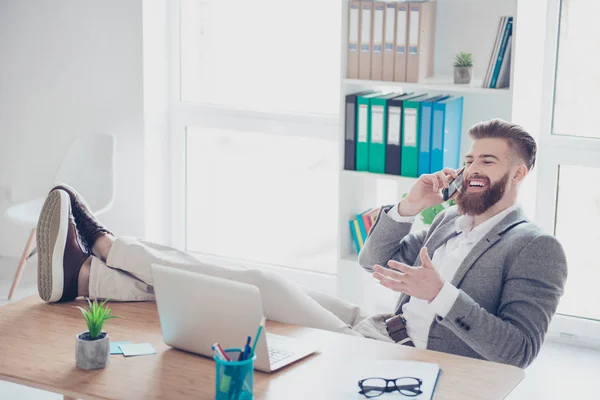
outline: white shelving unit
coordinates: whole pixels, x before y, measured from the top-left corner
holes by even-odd
[[[356,251],[352,242],[348,221],[357,214],[380,205],[397,203],[403,193],[408,191],[417,179],[356,171],[343,170],[344,154],[345,95],[363,90],[372,89],[388,92],[414,91],[431,94],[448,94],[464,96],[463,123],[461,146],[461,159],[467,153],[470,143],[466,132],[469,127],[481,121],[496,118],[512,121],[513,109],[513,91],[515,54],[513,50],[511,73],[511,87],[506,89],[486,89],[481,87],[481,82],[485,74],[494,42],[499,21],[502,16],[509,15],[514,16],[513,48],[517,48],[519,27],[517,15],[518,5],[516,0],[438,0],[435,46],[434,76],[421,83],[403,83],[350,79],[346,78],[348,14],[348,0],[343,0],[341,58],[341,75],[339,136],[340,152],[339,177],[338,290],[339,295],[369,310],[390,312],[392,305],[389,292],[376,285],[373,279],[358,266]],[[452,83],[453,55],[460,51],[472,52],[474,62],[474,81],[469,85],[456,85]]]
[[[510,98],[511,92],[509,88],[494,89],[482,88],[482,83],[483,79],[476,79],[467,85],[457,85],[453,83],[453,77],[436,77],[427,79],[422,83],[403,83],[397,82],[379,81],[352,79],[344,79],[344,83],[348,86],[356,86],[361,87],[366,85],[371,86],[376,86],[382,90],[386,90],[390,88],[394,90],[398,88],[400,84],[404,90],[415,90],[438,91],[444,92],[446,91],[459,94],[463,93],[478,94],[487,94],[495,96],[499,96],[504,95]]]

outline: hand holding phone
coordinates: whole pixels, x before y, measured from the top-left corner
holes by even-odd
[[[413,216],[418,214],[424,209],[441,204],[445,201],[442,191],[449,186],[450,179],[454,178],[457,179],[459,171],[449,168],[444,168],[443,170],[432,174],[425,174],[421,175],[415,184],[411,188],[407,196],[399,203],[398,210],[399,214],[403,216]],[[450,197],[456,192],[452,188]]]
[[[464,168],[461,168],[457,174],[457,178],[453,180],[449,183],[448,188],[442,189],[442,193],[444,201],[447,201],[453,197],[457,192],[457,191],[461,191],[463,182],[463,178]]]

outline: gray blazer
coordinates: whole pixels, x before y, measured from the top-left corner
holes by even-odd
[[[451,283],[460,290],[459,297],[445,318],[436,317],[430,328],[428,340],[428,349],[509,364],[523,368],[529,365],[538,354],[563,291],[567,277],[567,267],[566,258],[562,247],[555,237],[543,233],[539,227],[528,220],[522,208],[518,208],[501,220],[471,251],[458,269]],[[376,263],[386,267],[390,258],[412,266],[421,266],[419,250],[426,245],[431,259],[436,250],[456,235],[455,220],[459,215],[455,205],[438,215],[429,229],[418,233],[410,233],[411,223],[398,223],[387,215],[388,206],[382,208],[359,256],[359,264],[369,272]],[[401,308],[411,296],[401,294],[395,310],[396,314],[401,313]]]

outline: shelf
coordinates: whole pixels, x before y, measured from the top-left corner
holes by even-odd
[[[467,85],[454,84],[452,78],[431,78],[422,83],[391,82],[387,81],[362,80],[356,79],[344,79],[345,84],[359,87],[363,87],[367,86],[371,88],[388,88],[391,90],[397,90],[401,88],[404,90],[415,90],[449,92],[464,94],[482,94],[496,96],[504,96],[510,98],[512,93],[510,88],[495,89],[481,88],[482,80],[476,80]]]
[[[394,181],[412,186],[416,182],[418,178],[407,177],[387,174],[374,173],[362,171],[346,170],[342,170],[342,173],[346,176],[348,176],[365,179],[377,179]]]

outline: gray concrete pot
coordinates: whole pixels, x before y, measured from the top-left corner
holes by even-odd
[[[472,76],[472,67],[456,66],[454,68],[454,83],[457,84],[468,84],[471,82]]]
[[[87,331],[76,336],[76,366],[83,369],[91,370],[104,368],[109,362],[110,350],[109,337],[106,332],[101,332],[98,339],[94,340],[89,340],[89,332]]]

